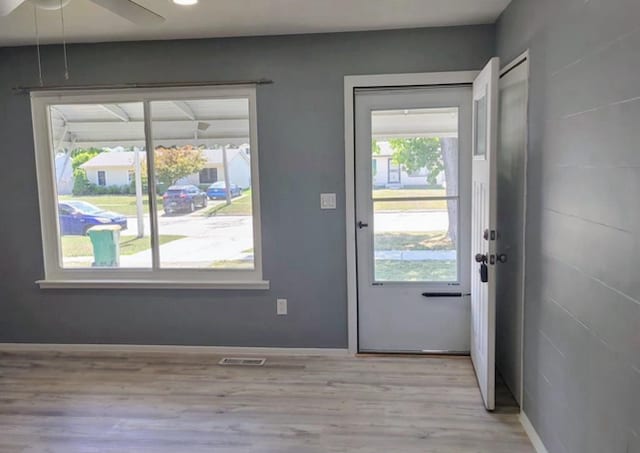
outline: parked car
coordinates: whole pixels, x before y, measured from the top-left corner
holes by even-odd
[[[104,210],[92,204],[78,200],[68,200],[63,202],[58,203],[60,229],[62,235],[86,235],[90,228],[97,225],[119,225],[122,231],[127,229],[127,219],[124,215]]]
[[[163,207],[166,214],[170,214],[183,211],[192,212],[197,208],[203,208],[207,206],[208,201],[207,194],[194,185],[183,185],[181,186],[173,186],[169,187],[163,196]]]
[[[225,199],[227,196],[227,190],[225,181],[219,181],[210,185],[207,191],[207,195],[211,200],[216,199]],[[231,183],[230,186],[230,194],[232,198],[242,195],[242,190],[238,185]]]

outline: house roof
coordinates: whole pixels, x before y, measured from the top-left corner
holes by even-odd
[[[222,165],[223,161],[222,149],[218,148],[219,149],[207,149],[203,150],[203,154],[204,154],[208,164],[213,165],[217,164]],[[231,149],[230,147],[227,151],[227,158],[229,162],[236,158],[240,154],[244,154],[244,151],[241,149]]]
[[[94,168],[119,167],[132,168],[134,165],[134,151],[112,151],[101,153],[83,164],[80,167],[84,169]],[[222,152],[222,148],[216,149],[204,149],[203,153],[207,161],[207,165],[212,166],[222,165],[223,161]],[[227,150],[227,156],[229,163],[240,155],[245,156],[243,149],[232,148]],[[145,160],[146,152],[142,151],[140,153],[141,160]]]
[[[81,165],[80,167],[84,169],[90,168],[119,167],[132,167],[134,164],[134,152],[122,151],[124,152],[103,152]],[[143,159],[146,153],[141,152],[141,159]]]

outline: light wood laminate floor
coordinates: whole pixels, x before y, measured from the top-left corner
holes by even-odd
[[[534,452],[518,420],[517,408],[512,405],[504,388],[499,388],[501,406],[494,414],[484,411],[469,358],[438,358],[373,356],[359,357],[297,357],[269,356],[265,367],[218,367],[219,356],[211,354],[0,352],[0,452],[41,452],[151,452],[282,453],[387,452],[392,453],[435,452]]]

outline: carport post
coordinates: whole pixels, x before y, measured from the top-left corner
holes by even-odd
[[[144,214],[143,209],[142,186],[141,164],[140,159],[140,151],[137,145],[134,149],[135,184],[136,199],[137,221],[137,229],[138,233],[137,238],[144,238]]]
[[[229,175],[227,155],[227,145],[225,145],[222,150],[223,162],[224,175],[226,195],[226,204],[229,205],[231,204],[231,184],[229,180]]]

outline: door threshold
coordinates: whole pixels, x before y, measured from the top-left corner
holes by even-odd
[[[448,357],[457,358],[470,356],[470,351],[361,351],[356,354],[356,357],[412,357],[419,358],[438,357],[436,358]]]

